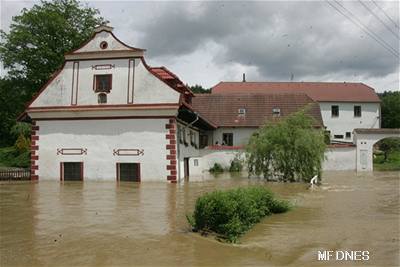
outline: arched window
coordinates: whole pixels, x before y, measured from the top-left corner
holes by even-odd
[[[99,104],[103,104],[107,103],[107,94],[103,93],[99,93],[101,94],[98,94],[98,102]]]

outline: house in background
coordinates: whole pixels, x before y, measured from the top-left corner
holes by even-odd
[[[380,112],[380,99],[372,88],[362,83],[347,83],[311,82],[221,82],[212,88],[212,94],[224,95],[235,94],[260,94],[264,93],[268,94],[281,93],[304,93],[319,104],[324,125],[329,132],[332,141],[353,143],[353,131],[357,128],[380,128],[381,117]]]

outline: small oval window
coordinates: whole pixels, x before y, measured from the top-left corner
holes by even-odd
[[[107,103],[107,95],[105,93],[102,93],[98,94],[98,102],[99,104],[103,104]]]
[[[108,47],[108,43],[106,41],[102,41],[100,44],[100,48],[102,49],[106,49]]]

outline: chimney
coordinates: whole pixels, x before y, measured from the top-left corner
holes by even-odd
[[[243,77],[242,82],[246,82],[245,72],[244,74],[243,72]]]

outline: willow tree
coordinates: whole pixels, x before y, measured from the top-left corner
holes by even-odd
[[[326,145],[324,141],[324,130],[315,127],[316,124],[314,119],[306,114],[305,111],[300,111],[289,116],[277,122],[272,122],[268,123],[262,127],[251,137],[246,150],[246,157],[248,166],[249,174],[258,176],[263,175],[266,179],[292,182],[299,181],[309,182],[314,175],[321,176],[322,166]]]

